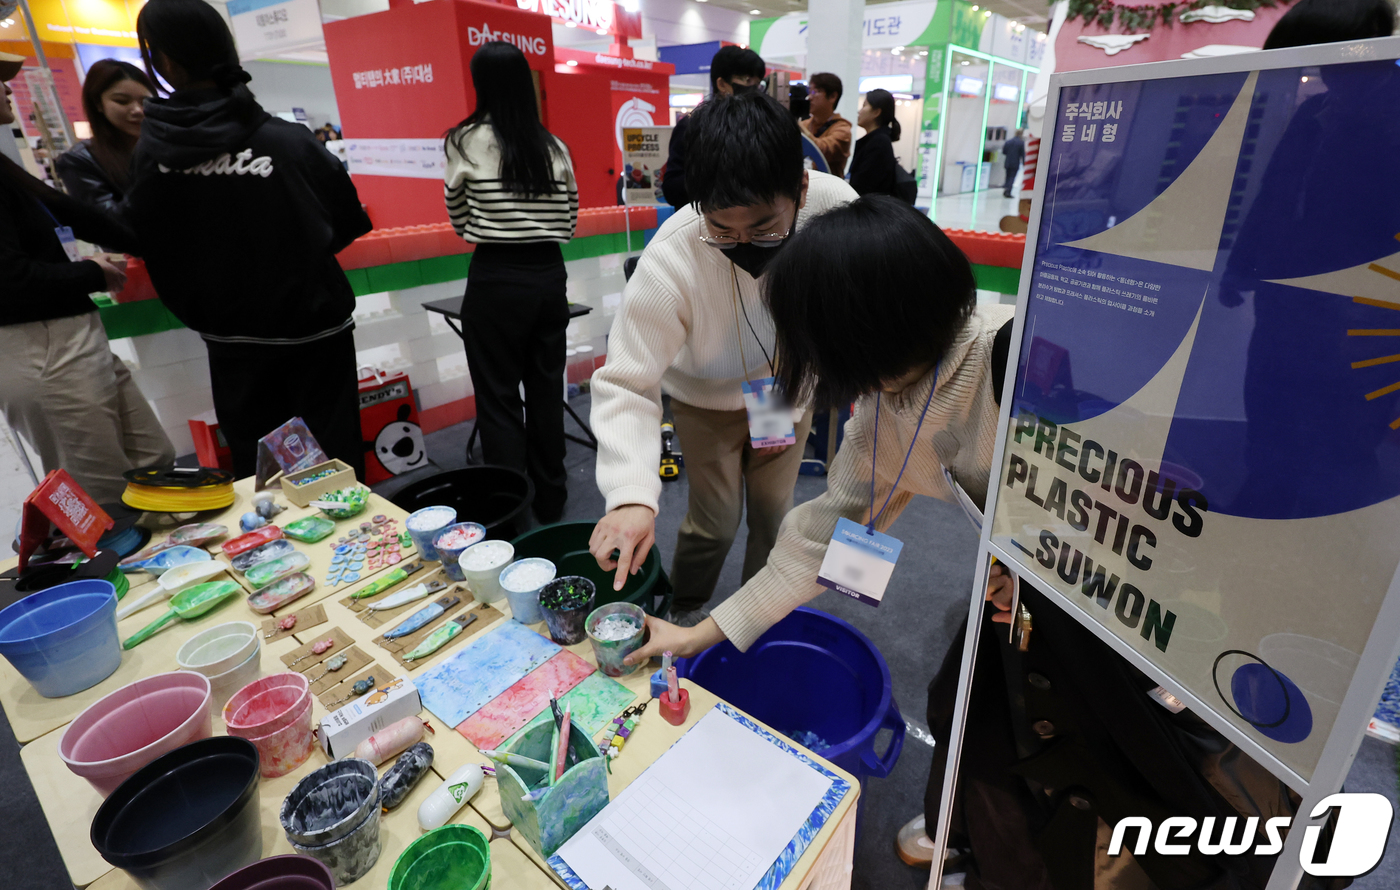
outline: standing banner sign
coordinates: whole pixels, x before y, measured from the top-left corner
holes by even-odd
[[[1400,157],[1400,115],[1379,110],[1400,108],[1400,40],[1394,38],[1185,62],[1091,70],[1054,76],[1045,131],[1012,348],[1019,361],[1008,380],[961,687],[968,689],[989,555],[1002,561],[1302,796],[1299,825],[1323,798],[1339,789],[1396,655],[1400,634],[1400,228],[1400,169],[1377,160],[1363,188],[1354,187],[1354,146],[1367,145],[1370,158]],[[1294,826],[1268,887],[1295,886],[1303,831]],[[963,716],[958,716],[950,751],[958,752]],[[955,788],[953,756],[944,791]]]
[[[668,155],[672,126],[652,126],[648,127],[626,127],[622,128],[624,182],[623,203],[630,205],[655,205],[664,202],[660,197],[663,171]]]

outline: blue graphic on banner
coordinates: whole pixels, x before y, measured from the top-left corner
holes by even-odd
[[[1400,496],[1400,164],[1400,115],[1381,111],[1400,108],[1400,67],[1387,60],[1343,65],[1066,87],[1046,139],[1054,140],[1035,261],[1015,395],[1017,407],[1058,422],[1089,420],[1124,403],[1155,377],[1197,324],[1162,462],[1162,477],[1205,493],[1211,513],[1263,519],[1296,519],[1339,514]],[[1244,672],[1247,687],[1259,689],[1261,713],[1282,684],[1265,667]]]

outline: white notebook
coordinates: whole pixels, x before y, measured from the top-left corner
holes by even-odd
[[[711,711],[611,803],[561,847],[550,863],[570,887],[621,890],[747,890],[779,884],[848,790],[848,783],[723,703]]]

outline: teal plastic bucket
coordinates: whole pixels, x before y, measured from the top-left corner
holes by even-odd
[[[630,576],[621,591],[613,591],[614,573],[600,568],[589,550],[589,542],[595,522],[564,522],[536,528],[512,540],[517,560],[535,557],[546,559],[556,564],[556,577],[575,575],[591,580],[596,588],[595,608],[617,602],[628,602],[638,606],[651,615],[664,618],[671,606],[672,592],[670,582],[662,568],[659,550],[654,545],[637,574]]]

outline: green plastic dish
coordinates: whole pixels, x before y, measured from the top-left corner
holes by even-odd
[[[283,530],[285,536],[301,542],[310,543],[319,542],[333,533],[335,529],[335,523],[322,517],[312,515],[284,525]]]
[[[424,834],[408,846],[395,862],[388,880],[388,890],[486,890],[490,885],[490,853],[488,840],[481,831],[469,825],[450,824]]]
[[[252,567],[245,573],[245,577],[255,590],[259,590],[280,579],[305,570],[310,564],[309,556],[299,551],[295,551],[273,560]]]

